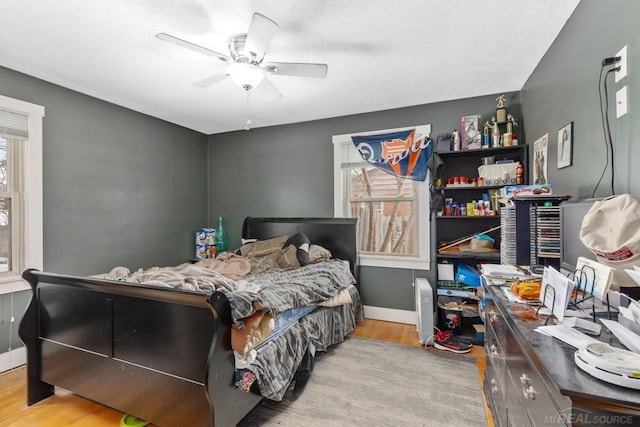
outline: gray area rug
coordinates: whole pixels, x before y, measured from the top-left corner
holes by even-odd
[[[245,417],[239,426],[435,426],[487,426],[479,378],[474,358],[414,347],[355,337],[349,337],[346,341],[317,356],[315,367],[303,391],[296,400],[289,391],[281,403],[264,400]]]

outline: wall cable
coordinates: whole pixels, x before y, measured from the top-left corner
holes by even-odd
[[[615,176],[614,157],[614,149],[610,126],[609,117],[609,104],[608,87],[607,78],[610,73],[617,71],[621,68],[616,66],[615,68],[608,70],[606,74],[604,79],[605,101],[605,113],[606,129],[608,137],[608,141],[611,158],[611,191],[612,195],[615,195],[614,180]]]
[[[616,70],[615,68],[607,71],[604,78],[605,98],[606,108],[603,108],[603,98],[602,94],[603,80],[603,73],[606,65],[603,65],[600,71],[598,83],[599,103],[600,104],[601,120],[604,134],[605,150],[605,165],[601,174],[601,175],[593,189],[591,198],[594,198],[597,190],[608,168],[610,153],[613,158],[613,146],[610,140],[612,136],[608,127],[609,123],[608,116],[608,93],[606,80],[609,73]],[[613,183],[614,177],[613,159],[611,160],[612,166],[612,178],[611,185],[613,194],[615,194]]]

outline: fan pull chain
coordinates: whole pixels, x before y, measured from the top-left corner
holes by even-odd
[[[251,123],[250,114],[250,90],[246,90],[246,116],[247,118],[246,123],[244,127],[245,130],[250,130],[252,122]]]

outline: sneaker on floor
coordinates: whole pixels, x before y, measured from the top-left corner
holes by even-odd
[[[438,349],[450,351],[456,353],[466,353],[470,351],[472,346],[469,342],[464,341],[453,335],[452,331],[448,330],[449,331],[438,331],[434,338],[434,347]]]

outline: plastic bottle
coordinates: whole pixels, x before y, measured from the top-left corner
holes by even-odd
[[[223,217],[218,217],[217,226],[215,237],[215,242],[218,255],[219,254],[228,250],[228,239]]]
[[[519,163],[516,169],[516,184],[519,185],[523,184],[524,182],[524,169],[522,164],[520,163]]]
[[[461,149],[461,142],[459,134],[457,130],[457,129],[453,131],[453,151],[460,151]]]
[[[500,147],[500,131],[497,122],[494,122],[491,137],[492,135],[492,147]]]

